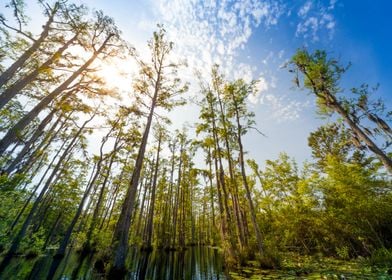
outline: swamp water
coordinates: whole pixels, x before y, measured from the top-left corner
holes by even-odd
[[[165,251],[159,250],[148,253],[135,249],[130,249],[127,265],[129,271],[124,279],[131,280],[209,280],[232,279],[236,280],[255,279],[305,279],[309,280],[324,279],[367,279],[392,280],[392,275],[388,273],[386,269],[373,271],[370,267],[365,268],[358,262],[341,261],[330,259],[317,260],[313,259],[302,259],[300,263],[302,263],[301,267],[293,263],[293,259],[284,265],[284,270],[264,270],[249,266],[230,272],[224,269],[224,262],[220,251],[214,248],[199,246],[201,247],[190,247],[183,251]],[[73,253],[66,255],[57,271],[55,278],[63,280],[78,279],[88,280],[97,279],[106,279],[102,271],[105,264],[96,261],[93,257],[86,257],[81,264],[79,254]],[[25,279],[38,280],[45,279],[52,261],[52,257],[42,257],[37,259],[14,258],[9,266],[0,277],[0,280],[21,280]]]
[[[223,279],[229,279],[228,274],[224,269],[224,262],[219,250],[207,247],[191,247],[184,251],[154,251],[149,253],[134,249],[129,251],[128,268],[128,273],[125,278],[131,280],[142,279],[166,280],[179,279],[193,279],[191,280],[208,279],[214,280]],[[94,268],[95,259],[87,256],[81,264],[78,254],[73,253],[65,256],[56,274],[55,279],[83,279],[87,280],[94,279],[105,279],[104,274],[100,273],[103,265],[98,262]],[[43,257],[30,260],[22,258],[15,258],[0,277],[1,280],[10,280],[29,279],[36,280],[45,279],[51,263],[52,257]]]

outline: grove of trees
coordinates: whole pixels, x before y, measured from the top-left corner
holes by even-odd
[[[46,20],[39,35],[28,31],[23,1],[10,1],[9,8],[14,19],[0,17],[0,276],[15,257],[53,254],[47,280],[59,277],[59,265],[70,251],[78,252],[81,261],[91,255],[104,263],[104,271],[109,279],[118,279],[125,274],[129,247],[136,247],[142,250],[185,250],[190,246],[216,246],[221,247],[227,267],[240,266],[249,260],[255,260],[264,268],[280,268],[284,253],[295,252],[305,255],[319,254],[344,259],[381,254],[392,261],[392,157],[391,153],[392,131],[390,126],[392,114],[381,100],[375,99],[376,89],[364,84],[347,92],[340,88],[340,79],[348,69],[324,51],[299,49],[287,65],[296,85],[314,96],[319,113],[333,119],[310,134],[308,140],[313,159],[302,166],[285,153],[264,163],[257,163],[248,152],[243,140],[251,130],[256,130],[255,116],[248,103],[248,96],[256,93],[258,81],[230,80],[223,75],[218,65],[213,66],[207,78],[197,74],[198,86],[197,102],[200,112],[195,125],[173,131],[165,112],[186,104],[189,85],[181,79],[181,70],[187,66],[173,60],[174,43],[169,41],[164,27],[159,25],[148,42],[149,59],[142,58],[124,39],[112,19],[101,12],[90,13],[85,6],[62,1],[54,2],[39,1]],[[138,74],[130,83],[130,101],[119,104],[120,96],[97,73],[97,68],[111,58],[130,55],[137,64]],[[202,164],[195,159],[202,158]]]

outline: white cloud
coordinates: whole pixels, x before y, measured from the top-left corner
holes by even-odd
[[[262,93],[263,92],[268,90],[269,86],[266,80],[262,75],[261,77],[259,77],[257,85],[258,92]]]
[[[225,71],[232,72],[236,67],[235,63],[238,52],[243,49],[251,36],[253,29],[261,25],[268,27],[277,24],[279,18],[283,12],[282,6],[276,0],[265,0],[261,1],[251,0],[245,0],[240,2],[224,1],[180,0],[157,0],[151,3],[155,9],[157,14],[154,20],[158,19],[162,22],[168,31],[169,36],[176,44],[176,49],[179,56],[187,57],[190,68],[204,69],[207,74],[213,63],[220,62]]]
[[[212,64],[217,63],[221,65],[221,69],[228,78],[242,78],[248,82],[254,79],[259,79],[257,94],[249,96],[249,102],[261,105],[268,111],[271,118],[280,121],[292,120],[298,118],[301,111],[307,105],[299,101],[293,101],[289,97],[276,94],[277,78],[273,73],[269,72],[267,67],[278,63],[285,58],[285,50],[277,50],[273,52],[268,52],[258,67],[264,67],[267,72],[256,75],[258,68],[245,63],[239,63],[237,59],[239,54],[245,47],[255,29],[262,26],[268,29],[277,24],[281,16],[290,14],[300,20],[297,25],[296,36],[300,37],[309,38],[314,41],[318,40],[324,30],[332,34],[336,24],[331,12],[337,1],[330,0],[329,6],[320,6],[317,2],[307,1],[296,11],[289,11],[276,0],[252,0],[234,1],[224,0],[220,1],[208,0],[150,0],[155,14],[150,21],[163,23],[171,40],[175,42],[175,56],[186,58],[191,74],[185,74],[192,80],[193,69],[198,69],[204,77],[208,77]]]
[[[271,88],[276,88],[277,86],[277,80],[276,76],[272,75],[271,76],[271,83],[270,81]]]
[[[260,104],[262,104],[265,109],[269,111],[269,118],[281,122],[289,121],[299,119],[301,111],[305,108],[309,106],[309,102],[303,102],[291,100],[285,96],[278,96],[271,94],[264,94],[260,100]]]
[[[297,37],[298,35],[302,35],[305,39],[309,37],[314,41],[318,41],[319,38],[317,34],[318,34],[319,26],[319,20],[315,17],[310,17],[305,20],[305,21],[298,24],[296,33]]]
[[[281,59],[283,58],[285,51],[284,50],[280,50],[278,54],[278,58]]]
[[[300,9],[298,13],[298,16],[302,17],[306,16],[309,11],[310,10],[312,6],[312,2],[311,1],[307,1]]]
[[[328,8],[329,10],[333,10],[334,9],[337,2],[337,0],[330,0],[329,7]]]
[[[262,60],[262,62],[264,65],[268,65],[268,64],[270,61],[274,56],[274,52],[272,51],[270,51],[266,57]]]
[[[255,93],[248,96],[248,99],[250,103],[254,104],[258,104],[260,103],[262,94],[264,94],[269,88],[269,84],[264,76],[261,75],[257,80],[258,80],[257,84],[256,85],[256,91]]]
[[[313,41],[318,41],[322,33],[326,32],[330,40],[333,37],[336,24],[336,22],[332,14],[332,12],[335,7],[337,0],[330,0],[328,7],[324,6],[319,2],[314,2],[308,1],[299,9],[298,14],[300,21],[297,25],[296,34],[297,37],[302,37],[305,39],[310,39]]]
[[[249,83],[250,82],[254,79],[254,71],[256,71],[256,67],[253,67],[248,64],[243,63],[239,63],[233,71],[232,75],[234,79],[244,79],[244,81]]]

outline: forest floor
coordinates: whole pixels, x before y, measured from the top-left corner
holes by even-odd
[[[282,267],[278,270],[264,269],[260,269],[255,261],[250,261],[244,266],[236,270],[229,273],[231,278],[235,280],[250,279],[320,279],[337,279],[341,280],[356,279],[392,279],[392,268],[370,266],[364,258],[360,258],[355,260],[340,260],[332,258],[303,256],[289,254],[283,258]]]

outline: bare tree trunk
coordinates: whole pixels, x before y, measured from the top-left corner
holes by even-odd
[[[117,135],[113,149],[113,150],[110,156],[109,163],[107,167],[107,171],[105,175],[104,176],[104,180],[102,184],[97,203],[95,208],[93,214],[92,220],[88,231],[86,237],[86,241],[88,245],[88,247],[90,247],[92,234],[97,225],[101,208],[101,206],[104,200],[104,196],[107,182],[110,175],[111,170],[116,154],[117,149],[120,141],[121,131],[122,130],[120,130]]]
[[[165,210],[164,216],[165,218],[163,227],[164,227],[163,231],[164,237],[164,245],[163,245],[165,249],[169,249],[171,245],[171,237],[174,233],[172,221],[172,213],[174,210],[173,191],[174,183],[173,178],[174,180],[175,162],[175,153],[176,149],[175,142],[170,147],[172,153],[171,158],[171,163],[169,189],[167,197],[168,205],[166,205]]]
[[[51,162],[50,163],[47,167],[44,173],[41,177],[39,181],[35,186],[29,197],[26,201],[24,205],[14,220],[9,229],[8,232],[12,232],[17,223],[18,223],[21,216],[24,212],[27,207],[28,206],[35,195],[38,189],[41,185],[44,179],[53,165],[55,161],[60,154],[67,142],[67,140],[66,139],[53,157]]]
[[[59,117],[53,126],[49,130],[47,134],[37,147],[34,147],[34,149],[30,154],[30,155],[26,161],[18,164],[17,169],[14,173],[23,173],[28,172],[30,168],[32,168],[33,164],[41,157],[41,161],[43,160],[42,153],[39,152],[42,151],[46,151],[59,134],[61,132],[65,132],[64,129],[68,129],[64,126],[66,126],[67,122],[71,116],[73,114],[71,113],[62,121],[60,126],[56,130],[56,128],[58,124],[61,120],[61,116]],[[38,171],[40,169],[35,169],[37,170],[31,173],[34,174],[34,172]]]
[[[312,86],[314,94],[319,98],[322,98],[326,103],[328,107],[339,114],[358,137],[361,141],[365,143],[368,148],[376,155],[385,167],[388,172],[392,175],[392,159],[373,142],[362,130],[349,116],[348,112],[344,109],[342,105],[332,93],[328,89],[324,89],[321,93],[317,88],[313,79],[309,75],[307,71],[302,67],[299,68],[309,80]]]
[[[230,186],[230,192],[233,203],[233,207],[235,219],[237,224],[237,237],[241,248],[243,248],[246,244],[245,245],[244,227],[242,223],[239,203],[238,194],[238,189],[237,185],[235,181],[234,174],[233,161],[231,155],[232,153],[229,141],[229,132],[227,126],[227,120],[226,120],[224,107],[218,91],[217,89],[216,92],[217,98],[220,110],[220,116],[223,127],[223,132],[224,136],[223,136],[226,149],[226,152],[229,169],[230,183],[229,188]]]
[[[209,168],[208,178],[209,182],[209,189],[211,205],[212,219],[212,228],[213,226],[212,238],[213,244],[211,245],[215,245],[216,241],[215,236],[216,223],[215,225],[215,215],[214,196],[213,191],[212,172],[212,165],[211,160],[212,160],[210,156],[208,156],[209,158],[208,164]],[[209,153],[210,155],[210,150]]]
[[[141,224],[143,217],[145,203],[148,189],[148,186],[151,185],[152,179],[152,175],[151,173],[151,178],[147,179],[146,177],[144,184],[144,189],[141,206],[139,212],[139,218],[135,229],[136,235],[141,234],[140,227],[141,229]],[[141,187],[142,189],[142,185],[143,185],[142,183]],[[141,191],[140,192],[141,194]]]
[[[221,189],[223,193],[220,193],[220,199],[223,206],[223,213],[221,213],[221,219],[222,240],[227,246],[227,252],[231,259],[236,259],[236,248],[231,231],[230,225],[232,224],[230,212],[229,207],[227,202],[228,196],[225,181],[225,176],[222,161],[221,154],[222,154],[217,133],[216,120],[215,113],[212,101],[210,96],[208,101],[211,114],[212,132],[214,143],[216,180],[217,180],[217,188],[220,192]]]
[[[60,211],[57,217],[55,222],[52,227],[48,235],[42,248],[45,250],[50,243],[53,237],[56,230],[57,230],[59,223],[60,225],[61,218],[64,212]]]

